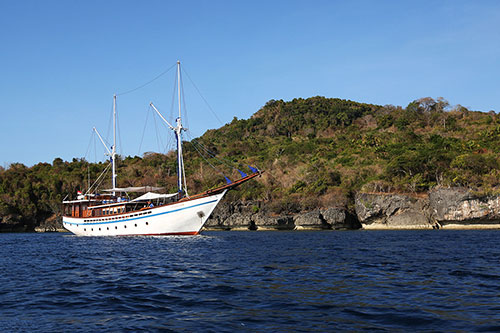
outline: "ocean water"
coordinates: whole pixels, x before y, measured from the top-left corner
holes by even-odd
[[[0,234],[0,331],[41,331],[45,332],[110,331],[268,332],[353,331],[500,331],[500,230],[449,231],[445,230],[422,231],[227,232],[206,232],[196,237],[78,237],[67,234]]]

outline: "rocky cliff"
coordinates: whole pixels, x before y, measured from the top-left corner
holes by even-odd
[[[26,222],[22,220],[21,216],[14,214],[10,214],[5,216],[0,216],[0,232],[21,232],[32,231],[34,227],[31,223],[26,223]]]
[[[364,229],[429,229],[433,228],[456,229],[491,228],[500,228],[500,196],[484,196],[475,194],[467,188],[453,187],[455,188],[438,188],[424,195],[373,193],[358,193],[355,198],[355,206],[356,214]]]
[[[429,200],[427,195],[418,197],[402,194],[368,193],[358,193],[355,197],[355,206],[356,214],[364,229],[431,229],[435,226],[430,222],[429,211]]]
[[[488,196],[475,194],[464,188],[442,188],[429,192],[430,214],[431,218],[442,228],[455,228],[460,229],[464,228],[468,229],[473,228],[500,228],[500,196]]]
[[[351,214],[344,208],[337,208],[319,209],[295,214],[287,213],[280,215],[273,214],[269,211],[264,203],[249,201],[232,203],[224,202],[218,205],[205,225],[205,229],[210,230],[336,230],[357,229],[362,228],[356,217]]]

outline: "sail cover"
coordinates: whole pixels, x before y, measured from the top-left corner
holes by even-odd
[[[132,200],[130,201],[142,201],[153,200],[161,198],[169,198],[178,195],[177,193],[169,194],[162,194],[151,192],[149,192],[139,197]]]

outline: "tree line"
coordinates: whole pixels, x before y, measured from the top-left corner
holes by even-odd
[[[218,129],[208,131],[201,137],[184,143],[186,173],[189,193],[193,194],[223,183],[226,176],[233,180],[241,177],[237,169],[247,172],[247,165],[256,166],[265,172],[261,178],[228,193],[229,200],[259,200],[267,202],[276,213],[286,211],[290,212],[328,206],[351,206],[355,191],[388,192],[426,192],[437,186],[464,186],[485,194],[497,194],[499,187],[500,117],[494,112],[471,111],[460,105],[451,106],[444,98],[422,98],[411,102],[405,107],[389,105],[383,106],[318,96],[305,99],[300,98],[290,101],[270,100],[249,119],[236,119]],[[79,157],[67,162],[57,157],[52,163],[40,163],[30,167],[15,162],[6,168],[0,168],[0,215],[3,223],[20,223],[33,227],[49,217],[60,214],[62,199],[75,195],[78,190],[85,191],[105,168],[107,162],[91,163]],[[142,156],[120,157],[117,164],[118,186],[157,185],[175,193],[176,179],[176,167],[175,152],[164,154],[148,153]],[[108,180],[101,185],[110,187]]]

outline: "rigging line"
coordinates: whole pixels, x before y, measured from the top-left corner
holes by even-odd
[[[174,81],[172,94],[171,105],[169,116],[169,119],[175,119],[174,116],[174,107],[175,101],[176,91],[177,75],[174,76]]]
[[[85,160],[87,158],[87,154],[89,153],[92,141],[92,139],[94,136],[94,132],[93,130],[89,139],[89,142],[85,156]]]
[[[170,67],[166,70],[161,73],[151,80],[133,89],[117,94],[115,95],[119,96],[134,92],[135,91],[140,89],[153,82],[168,72],[178,64],[176,63]]]
[[[193,145],[193,146],[200,156],[211,166],[214,170],[218,172],[224,176],[225,176],[224,173],[219,170],[207,160],[203,154],[198,150],[196,146]],[[192,145],[191,141],[190,142]]]
[[[118,111],[116,114],[116,120],[117,130],[119,141],[119,154],[117,155],[122,155],[123,157],[123,148],[121,136],[121,133],[119,120],[119,118],[120,120]]]
[[[143,129],[143,131],[139,147],[138,154],[139,156],[140,154],[144,138],[145,133],[148,120],[149,116],[149,115],[152,110],[151,106],[149,104],[146,114],[146,120]]]
[[[164,131],[163,131],[165,139],[165,144],[163,153],[166,154],[167,154],[169,150],[173,149],[174,145],[173,143],[174,139],[174,136],[170,135],[170,128],[163,122],[162,121],[163,128],[164,126]]]
[[[202,149],[212,158],[213,158],[218,161],[228,166],[233,169],[234,169],[234,166],[228,164],[216,157],[216,155],[200,143],[195,140],[196,139],[191,138],[191,142],[194,144],[192,145],[196,144]]]
[[[187,197],[189,198],[189,197],[186,181],[186,176],[184,166],[183,156],[181,154],[181,160],[182,170],[184,181],[184,189]]]
[[[236,170],[241,173],[241,172],[238,168],[234,166],[235,164],[239,167],[244,167],[245,165],[241,163],[237,162],[235,162],[222,158],[218,158],[214,153],[207,149],[204,145],[200,143],[195,139],[191,138],[191,143],[193,143],[193,142],[198,145],[210,156],[221,163],[227,166],[231,169]],[[229,163],[232,162],[232,164]]]
[[[218,158],[205,148],[197,143],[209,156],[217,161],[223,165],[224,165],[230,168],[228,169],[235,170],[239,170],[238,168],[228,163],[224,162],[225,161]]]
[[[158,148],[158,152],[161,152],[162,150],[162,142],[160,137],[159,136],[158,126],[156,117],[153,117],[154,121],[155,128],[155,132]]]
[[[187,108],[186,104],[185,91],[183,86],[184,80],[183,81],[183,77],[181,74],[181,84],[182,82],[181,88],[182,100],[184,108],[184,115],[186,127],[186,129],[187,131],[190,127]]]
[[[99,188],[100,184],[101,185],[105,178],[104,176],[109,172],[110,166],[112,165],[110,162],[102,174],[103,178],[102,176],[100,182],[96,185],[95,190],[96,192],[98,187]],[[97,179],[96,182],[94,183],[97,183]]]
[[[186,73],[186,74],[188,78],[193,85],[200,96],[204,101],[212,113],[222,126],[223,125],[224,125],[215,112],[211,107],[207,100],[205,99],[196,85],[191,78],[188,73],[185,69],[185,67],[184,65],[182,70]]]
[[[109,114],[108,124],[105,138],[103,138],[103,139],[108,147],[112,146],[109,143],[108,139],[110,135],[110,132],[112,132],[113,114],[113,103],[111,106],[111,111]],[[105,152],[106,154],[106,151]]]
[[[207,149],[204,145],[200,143],[195,139],[191,138],[191,142],[193,142],[200,146],[205,152],[213,158],[229,167],[233,169],[238,169],[229,163],[229,160],[223,159],[218,158],[214,153]],[[240,163],[235,163],[239,166],[244,166]]]
[[[96,180],[88,189],[86,193],[87,194],[91,193],[91,189],[98,183],[101,178],[104,179],[104,177],[103,177],[107,172],[108,171],[110,166],[111,166],[111,163],[108,163],[108,165],[106,167],[99,176]],[[100,183],[96,186],[96,191],[100,184]],[[102,184],[102,179],[101,182]]]

